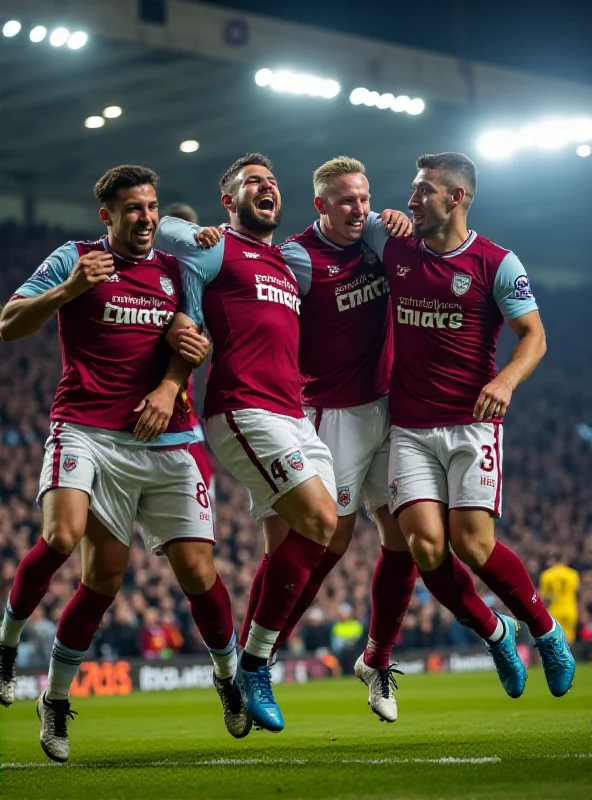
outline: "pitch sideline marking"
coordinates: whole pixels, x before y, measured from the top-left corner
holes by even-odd
[[[452,765],[501,763],[502,759],[498,755],[488,757],[453,757],[431,758],[394,758],[372,759],[274,759],[270,758],[260,759],[218,759],[190,762],[183,762],[166,760],[147,762],[130,762],[124,765],[130,768],[147,767],[197,767],[220,766],[273,765],[286,765],[290,766],[316,764],[322,765],[331,764],[359,764],[382,765],[417,764]],[[110,768],[115,765],[109,762],[58,764],[48,762],[33,762],[21,764],[15,763],[0,764],[0,768],[10,770],[46,768],[88,769]],[[551,754],[533,757],[539,759],[592,759],[592,753],[582,753],[580,754]]]

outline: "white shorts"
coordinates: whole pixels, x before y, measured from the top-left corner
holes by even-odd
[[[392,426],[389,472],[390,508],[392,513],[399,512],[405,507],[422,500],[442,501],[449,509],[460,508],[484,509],[497,516],[501,516],[503,440],[503,427],[497,424],[476,422],[472,424],[425,429],[409,429]]]
[[[207,490],[193,458],[187,450],[118,444],[115,434],[100,429],[58,422],[51,425],[51,434],[46,443],[38,500],[49,490],[59,487],[79,489],[89,494],[91,511],[118,540],[131,547],[134,520],[138,522],[147,552],[161,553],[163,544],[174,539],[187,538],[214,543],[212,513]]]
[[[338,516],[346,516],[355,513],[363,500],[368,515],[372,516],[379,507],[389,504],[388,477],[388,468],[390,444],[390,430],[388,398],[384,397],[371,403],[360,406],[340,409],[306,407],[304,411],[315,427],[320,438],[329,448],[332,456],[336,484]]]
[[[307,417],[298,419],[259,409],[246,409],[213,416],[206,420],[205,427],[208,442],[217,457],[230,473],[247,487],[251,496],[252,514],[259,519],[273,515],[273,505],[285,494],[312,477],[318,475],[332,496],[335,497],[335,482],[331,454],[328,447],[321,441]]]

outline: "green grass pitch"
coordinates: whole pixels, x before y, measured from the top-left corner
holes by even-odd
[[[253,731],[245,740],[235,741],[224,730],[218,700],[213,689],[78,700],[73,704],[79,715],[70,725],[72,757],[65,767],[48,762],[38,743],[38,726],[32,702],[20,702],[8,709],[0,708],[2,752],[1,793],[6,800],[54,800],[185,798],[243,800],[274,798],[293,800],[368,798],[483,800],[589,800],[592,796],[592,746],[590,731],[592,700],[592,666],[579,665],[574,689],[563,699],[551,698],[540,669],[532,669],[524,696],[517,701],[506,697],[494,673],[402,676],[398,695],[400,719],[394,724],[381,724],[366,705],[366,688],[353,678],[317,681],[304,685],[278,686],[276,693],[286,719],[286,729],[281,734]]]

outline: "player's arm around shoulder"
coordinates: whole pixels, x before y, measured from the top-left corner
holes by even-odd
[[[52,253],[17,291],[4,307],[0,316],[0,338],[9,341],[27,337],[40,330],[55,314],[63,305],[73,300],[99,283],[108,280],[114,269],[112,254],[103,250],[94,250],[80,256],[76,245],[72,242],[68,242]]]
[[[363,228],[362,238],[365,243],[384,263],[387,244],[389,244],[389,252],[400,245],[412,233],[412,224],[407,215],[403,212],[391,209],[386,209],[380,214],[370,211]]]
[[[518,342],[512,353],[508,363],[489,384],[484,387],[475,406],[474,416],[477,420],[486,421],[498,416],[504,417],[515,388],[533,372],[547,351],[546,337],[539,311],[524,268],[515,254],[510,252],[503,260],[497,271],[493,291],[494,298],[506,321],[518,338]]]

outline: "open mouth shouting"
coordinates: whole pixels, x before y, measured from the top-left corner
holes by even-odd
[[[276,209],[276,197],[271,193],[263,193],[257,197],[255,201],[255,206],[257,210],[267,216],[273,215]]]

